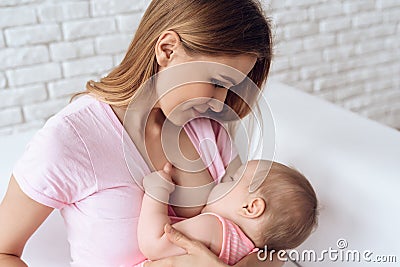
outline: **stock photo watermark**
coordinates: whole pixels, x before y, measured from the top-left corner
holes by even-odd
[[[341,262],[386,263],[397,263],[400,259],[397,255],[378,255],[370,250],[357,250],[349,249],[349,245],[347,239],[340,238],[336,243],[336,247],[330,247],[327,249],[318,252],[314,250],[305,250],[299,251],[294,249],[289,251],[283,250],[268,250],[267,246],[257,252],[258,260],[263,261],[268,259],[272,261],[273,258],[277,258],[278,260],[286,262],[290,260],[296,262],[325,262],[329,261],[334,262]]]

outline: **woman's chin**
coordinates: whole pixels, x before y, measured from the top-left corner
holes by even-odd
[[[180,115],[176,114],[168,116],[167,119],[173,124],[177,126],[183,126],[187,123],[194,119],[204,117],[204,114],[201,113],[194,109],[187,109],[189,110],[182,111]]]
[[[178,127],[180,127],[184,126],[187,122],[191,120],[191,119],[184,118],[181,116],[177,117],[179,116],[170,116],[166,118],[168,119],[168,121],[172,123],[174,125]]]

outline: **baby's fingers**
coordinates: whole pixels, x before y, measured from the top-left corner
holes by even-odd
[[[172,164],[169,162],[168,162],[164,165],[163,170],[166,174],[171,175],[172,171]]]

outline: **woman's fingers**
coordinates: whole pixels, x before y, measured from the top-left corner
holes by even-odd
[[[145,263],[144,267],[174,267],[201,266],[226,267],[226,265],[219,261],[218,257],[211,252],[207,247],[200,242],[191,240],[180,232],[175,229],[168,224],[165,224],[164,230],[166,234],[169,241],[185,250],[186,250],[187,254],[178,256],[171,257],[152,262]]]
[[[173,228],[171,225],[167,224],[166,224],[164,228],[164,230],[166,234],[169,241],[187,251],[188,252],[192,250],[194,245],[194,242],[180,232]]]
[[[185,250],[188,254],[209,254],[213,255],[213,253],[202,243],[198,241],[194,241],[189,238],[168,224],[166,224],[164,228],[164,230],[166,234],[169,241]]]

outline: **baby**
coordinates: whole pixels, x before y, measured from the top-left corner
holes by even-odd
[[[203,209],[199,215],[177,222],[172,226],[190,238],[202,242],[224,262],[229,265],[233,265],[256,248],[262,248],[266,247],[270,250],[292,249],[301,244],[310,234],[317,223],[317,200],[316,195],[311,185],[305,177],[297,171],[279,163],[263,160],[253,160],[241,166],[229,181],[217,184],[212,190],[209,196],[209,203]],[[168,163],[162,171],[153,173],[145,177],[143,183],[146,193],[143,199],[138,228],[138,236],[139,246],[143,254],[150,260],[155,260],[175,255],[185,254],[185,251],[169,242],[164,233],[164,227],[167,223],[171,223],[168,213],[167,201],[170,193],[175,189],[170,174],[172,166]]]

